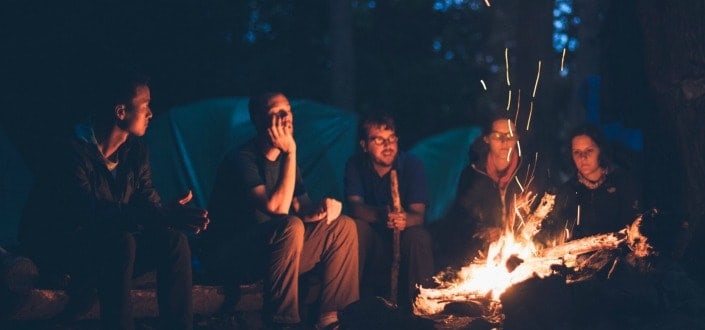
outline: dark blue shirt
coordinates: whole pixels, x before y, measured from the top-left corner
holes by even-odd
[[[345,196],[359,196],[363,198],[365,204],[377,207],[392,205],[391,200],[390,173],[388,173],[381,177],[376,172],[367,154],[359,153],[350,158],[346,164],[345,181]],[[425,168],[421,160],[413,155],[399,152],[392,166],[397,172],[399,184],[399,191],[402,207],[407,210],[409,205],[417,203],[428,204],[428,186]]]

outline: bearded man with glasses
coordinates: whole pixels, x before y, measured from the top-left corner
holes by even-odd
[[[424,226],[425,211],[428,204],[428,195],[426,171],[420,159],[412,155],[398,151],[398,139],[393,118],[386,114],[375,114],[361,121],[359,128],[359,143],[362,151],[351,157],[346,164],[345,181],[345,198],[349,212],[358,224],[361,276],[361,295],[387,295],[390,291],[390,272],[392,260],[392,234],[395,229],[400,231],[400,247],[399,296],[394,298],[402,308],[409,308],[416,292],[416,284],[433,275],[433,260],[431,236]],[[391,195],[390,174],[391,170],[396,170],[398,177],[398,185],[402,211],[396,212],[388,207],[392,204]]]

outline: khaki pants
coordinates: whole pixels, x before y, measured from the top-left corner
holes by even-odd
[[[264,286],[265,300],[265,312],[273,322],[284,323],[300,323],[299,304],[299,275],[308,271],[318,265],[322,272],[321,312],[339,311],[359,299],[358,256],[358,246],[356,226],[353,220],[345,216],[341,216],[327,225],[326,220],[313,223],[305,223],[295,215],[271,220],[260,227],[268,239],[266,248],[267,258]]]

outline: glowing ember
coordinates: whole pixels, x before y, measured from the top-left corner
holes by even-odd
[[[480,81],[482,85],[484,90],[486,91],[487,89],[487,87],[484,81],[482,80],[480,80]]]

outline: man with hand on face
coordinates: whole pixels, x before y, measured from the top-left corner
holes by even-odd
[[[98,83],[101,99],[96,108],[97,112],[85,123],[75,126],[74,135],[66,148],[65,159],[51,159],[52,182],[42,182],[45,186],[35,190],[26,209],[20,228],[20,240],[28,255],[36,260],[43,273],[70,274],[69,293],[73,293],[71,304],[89,287],[97,286],[101,319],[105,329],[134,329],[130,299],[131,279],[156,268],[159,311],[164,329],[189,329],[193,327],[191,286],[192,282],[191,255],[187,237],[179,229],[186,229],[196,234],[208,227],[208,211],[185,207],[192,195],[170,205],[163,205],[157,191],[153,185],[147,145],[140,138],[145,134],[152,116],[150,88],[146,77],[129,69],[122,69],[105,77],[102,83]]]
[[[259,264],[263,272],[265,301],[264,320],[267,325],[284,328],[295,326],[301,321],[299,310],[299,275],[319,266],[322,272],[323,284],[320,301],[320,314],[316,327],[334,329],[339,326],[338,311],[359,299],[357,240],[355,221],[341,214],[341,203],[331,198],[326,198],[314,205],[306,193],[296,156],[297,146],[293,132],[293,113],[288,100],[281,92],[254,95],[248,103],[250,118],[257,132],[257,136],[226,155],[218,171],[210,205],[214,227],[204,239],[206,266],[208,270],[234,277],[223,279],[232,282],[245,265]]]
[[[377,114],[362,120],[359,129],[359,141],[362,152],[355,155],[347,161],[345,176],[345,197],[352,216],[357,221],[360,250],[360,260],[363,292],[375,295],[387,295],[389,291],[392,256],[392,234],[395,229],[400,231],[400,290],[398,300],[401,306],[409,307],[414,296],[417,284],[433,275],[433,259],[431,238],[424,226],[424,218],[428,197],[426,173],[422,161],[415,156],[398,151],[398,139],[393,118],[385,114]],[[400,198],[402,209],[399,213],[389,208],[392,204],[390,180],[390,173],[393,169],[397,171]]]

